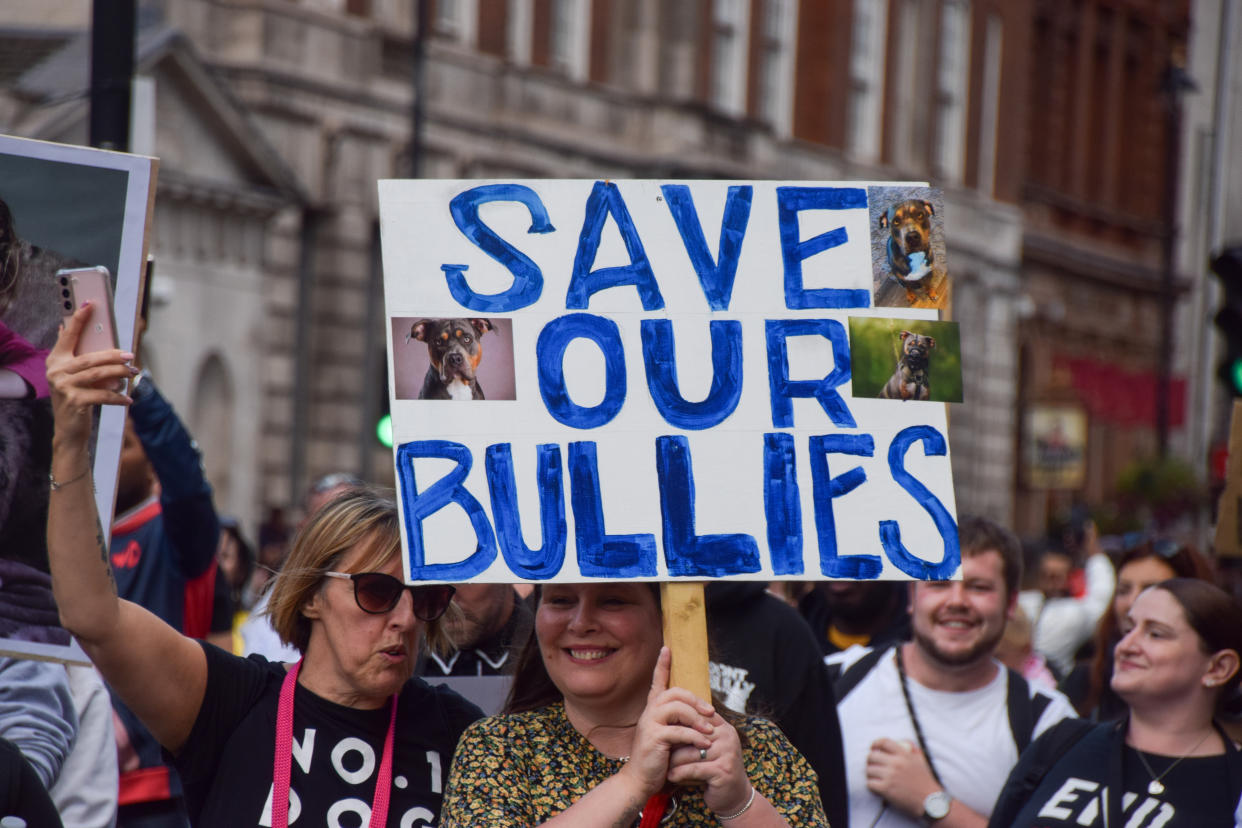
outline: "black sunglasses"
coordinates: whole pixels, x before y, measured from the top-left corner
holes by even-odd
[[[367,613],[382,614],[389,612],[397,605],[404,590],[410,591],[415,616],[420,620],[428,622],[438,619],[446,610],[455,592],[455,587],[444,584],[420,585],[408,585],[388,574],[375,572],[351,573],[326,571],[325,576],[353,581],[355,599],[358,606]]]

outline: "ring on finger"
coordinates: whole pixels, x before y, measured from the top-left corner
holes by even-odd
[[[707,757],[707,748],[699,748],[699,757],[700,761],[706,761]]]

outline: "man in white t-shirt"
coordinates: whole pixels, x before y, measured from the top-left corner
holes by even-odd
[[[959,523],[962,581],[914,583],[909,590],[913,640],[878,652],[857,646],[824,659],[837,675],[836,691],[845,752],[851,828],[892,828],[932,824],[940,828],[983,827],[1022,746],[1056,722],[1075,714],[1067,699],[1059,693],[1030,685],[992,658],[1015,602],[1021,577],[1021,551],[1017,538],[999,525],[977,518],[963,518]]]

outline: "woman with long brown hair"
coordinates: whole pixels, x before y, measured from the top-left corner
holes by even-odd
[[[1025,751],[1001,794],[989,825],[1001,828],[1049,828],[1088,825],[1140,828],[1229,828],[1242,818],[1242,752],[1215,718],[1237,692],[1242,644],[1242,605],[1218,587],[1200,580],[1180,578],[1165,581],[1141,591],[1121,621],[1122,637],[1116,646],[1111,687],[1127,706],[1127,715],[1118,721],[1089,724],[1074,719],[1058,724]]]
[[[1114,595],[1109,608],[1099,620],[1092,641],[1090,660],[1081,661],[1059,687],[1072,702],[1080,715],[1102,721],[1114,720],[1125,714],[1126,705],[1108,686],[1113,673],[1114,649],[1121,636],[1121,626],[1136,597],[1147,587],[1172,578],[1190,578],[1212,581],[1212,567],[1202,556],[1189,547],[1168,539],[1156,538],[1142,534],[1123,536],[1123,551],[1117,566],[1117,579]]]

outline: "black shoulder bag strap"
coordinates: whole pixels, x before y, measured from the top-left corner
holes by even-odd
[[[833,665],[832,675],[834,696],[839,704],[892,648],[888,647],[873,648],[852,664],[842,670],[840,665]]]
[[[1036,725],[1052,700],[1050,696],[1038,692],[1032,696],[1029,684],[1023,676],[1011,668],[1006,668],[1008,672],[1007,708],[1011,732],[1019,755],[1031,743]]]
[[[1099,724],[1079,718],[1066,718],[1051,727],[1034,743],[1030,755],[1021,759],[998,796],[996,806],[989,820],[989,826],[1002,826],[1008,828],[1054,766],[1087,734],[1096,731],[1103,742],[1107,742],[1108,732],[1114,730],[1114,724]],[[1017,774],[1018,769],[1024,769],[1024,773]]]

